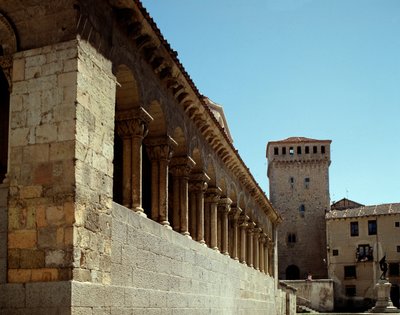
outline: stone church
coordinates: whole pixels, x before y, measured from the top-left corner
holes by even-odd
[[[57,1],[16,0],[0,2],[0,294],[0,314],[293,314],[294,291],[279,286],[277,274],[277,231],[281,218],[250,173],[234,146],[221,107],[202,96],[150,15],[138,0],[67,0]]]

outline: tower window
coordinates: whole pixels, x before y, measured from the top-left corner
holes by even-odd
[[[400,246],[398,244],[397,247],[397,252],[400,252]]]
[[[290,177],[290,183],[293,184],[294,184],[294,177]]]
[[[294,148],[292,147],[289,148],[289,153],[290,155],[294,155]]]
[[[357,236],[359,235],[359,231],[358,222],[350,222],[350,232],[351,236]]]
[[[317,152],[317,146],[313,146],[313,153],[316,154]]]
[[[305,213],[305,205],[303,204],[301,204],[299,208],[299,210],[301,217],[304,217]]]
[[[282,147],[282,155],[286,155],[286,147]]]
[[[375,220],[369,220],[368,223],[368,235],[376,235],[377,233],[377,221]]]
[[[400,222],[398,221],[396,222],[395,223],[395,227],[400,227]]]
[[[302,150],[301,146],[298,146],[297,149],[297,154],[302,154]]]
[[[278,147],[274,147],[274,155],[278,155],[279,153],[279,148]]]
[[[305,154],[309,154],[310,153],[309,146],[305,146]]]
[[[321,146],[321,153],[324,154],[325,154],[325,146]]]
[[[309,188],[310,178],[308,177],[307,176],[304,180],[305,188]]]
[[[294,233],[290,233],[289,232],[288,237],[287,241],[288,239],[288,244],[292,244],[296,243],[296,234]]]
[[[344,266],[344,278],[347,279],[352,278],[356,278],[356,266],[354,265],[350,265],[352,266]]]
[[[332,251],[332,256],[338,256],[339,254],[339,250],[335,249]]]

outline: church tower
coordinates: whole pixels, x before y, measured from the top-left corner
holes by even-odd
[[[270,141],[267,146],[268,172],[270,195],[270,200],[275,208],[281,215],[284,221],[279,227],[278,237],[279,279],[305,279],[308,273],[312,274],[313,278],[327,278],[326,253],[326,239],[325,214],[330,208],[329,185],[330,145],[332,140],[319,140],[300,137],[292,137],[279,141]]]

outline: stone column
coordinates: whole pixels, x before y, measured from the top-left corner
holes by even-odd
[[[189,218],[188,189],[188,185],[189,175],[191,170],[196,164],[193,159],[188,156],[179,156],[181,157],[176,157],[171,160],[171,172],[173,176],[173,195],[174,217],[173,228],[178,232],[189,237],[190,237],[189,228]]]
[[[259,264],[260,260],[259,249],[259,241],[262,230],[261,228],[255,228],[254,230],[253,239],[254,253],[253,260],[254,268],[259,271],[260,270],[260,266]]]
[[[207,182],[211,179],[208,176],[204,171],[199,173],[193,174],[191,176],[190,191],[191,189],[191,211],[190,220],[191,234],[200,244],[205,244],[205,214],[204,216],[205,209],[204,198],[204,194],[208,186]]]
[[[244,264],[246,264],[246,241],[247,243],[246,236],[246,230],[248,226],[248,221],[249,217],[247,215],[243,214],[242,214],[239,219],[240,235],[240,262]]]
[[[255,223],[253,222],[249,222],[247,230],[247,264],[249,267],[253,267],[253,252],[254,248],[253,243]]]
[[[270,276],[274,276],[274,268],[273,253],[275,244],[274,243],[270,238],[268,241],[268,272]]]
[[[210,214],[210,223],[209,221],[210,227],[210,242],[209,246],[213,249],[219,251],[217,243],[218,239],[217,240],[218,234],[217,226],[218,216],[218,212],[217,208],[220,197],[222,190],[218,187],[212,187],[207,190],[206,195],[206,200],[209,204]]]
[[[192,182],[189,182],[189,232],[193,239],[197,241],[197,214],[196,216],[197,210],[197,198],[195,190],[194,191],[195,188]]]
[[[170,136],[147,139],[145,142],[149,157],[151,161],[151,211],[152,219],[160,223],[166,227],[171,229],[168,216],[168,177],[169,161],[172,155],[173,149],[178,145]]]
[[[117,123],[116,125],[118,134],[122,137],[123,141],[123,205],[132,209],[139,214],[145,216],[142,206],[142,142],[148,131],[147,126],[153,119],[141,106],[140,108],[130,110],[120,111],[116,113]]]
[[[228,215],[231,209],[230,207],[233,201],[229,198],[223,198],[219,200],[218,210],[220,214],[221,225],[220,223],[221,229],[221,252],[225,255],[229,255],[228,244],[229,240],[228,239]]]
[[[235,206],[236,207],[231,207],[230,217],[232,224],[233,233],[232,238],[232,243],[233,241],[232,247],[231,258],[235,260],[239,260],[239,236],[240,238],[239,231],[239,225],[238,220],[240,215],[242,211],[239,207]]]
[[[264,273],[267,273],[265,267],[265,251],[266,235],[265,233],[261,233],[260,237],[259,246],[259,256],[260,260],[259,261],[260,271]]]

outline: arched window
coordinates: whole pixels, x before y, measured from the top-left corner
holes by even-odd
[[[7,173],[8,155],[8,148],[9,126],[9,102],[10,98],[8,82],[3,72],[0,69],[0,183],[2,183]]]

